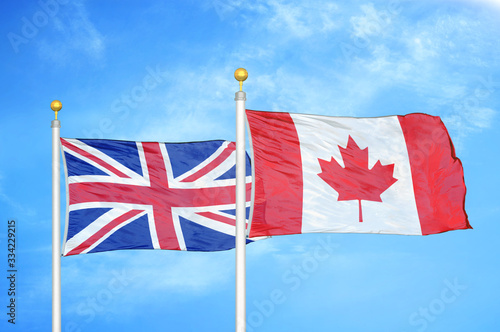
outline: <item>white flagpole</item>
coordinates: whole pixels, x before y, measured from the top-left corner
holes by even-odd
[[[246,94],[242,89],[243,82],[248,76],[247,70],[240,68],[235,71],[234,77],[240,82],[240,91],[236,92],[235,96],[236,108],[236,242],[235,246],[236,256],[236,311],[236,332],[246,332],[246,176],[245,125],[245,108]]]
[[[55,99],[51,104],[51,108],[55,113],[55,120],[53,120],[51,124],[52,132],[52,332],[61,332],[61,265],[60,260],[61,256],[60,249],[61,248],[60,241],[60,147],[60,122],[57,118],[58,112],[62,107],[62,103]]]

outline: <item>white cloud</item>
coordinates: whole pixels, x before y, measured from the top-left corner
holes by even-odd
[[[91,311],[97,316],[104,317],[109,314],[119,317],[123,315],[137,315],[137,308],[159,305],[165,306],[202,297],[208,294],[216,293],[225,288],[229,282],[234,282],[234,251],[211,253],[145,250],[143,251],[120,251],[67,257],[62,259],[62,290],[65,304],[65,312],[80,320],[84,321],[89,317],[84,313]]]
[[[338,8],[335,4],[327,2],[319,1],[306,5],[302,2],[298,2],[290,1],[285,3],[278,1],[269,1],[267,4],[270,10],[270,16],[267,24],[270,29],[276,31],[287,31],[287,33],[298,38],[303,38],[308,37],[315,33],[322,33],[329,32],[335,29],[337,25],[334,19]]]
[[[210,292],[218,286],[224,285],[234,272],[234,252],[218,252],[210,254],[195,252],[161,251],[146,250],[142,251],[122,251],[82,255],[63,258],[63,272],[69,288],[80,289],[87,295],[89,289],[94,289],[105,287],[112,278],[118,273],[126,274],[131,290],[146,290],[152,294],[158,291],[173,292],[182,292],[193,295],[199,295],[203,293]],[[110,266],[118,267],[124,266],[125,272],[119,268],[115,271],[110,270]],[[84,273],[90,269],[94,272],[92,274]],[[82,289],[83,284],[89,288]]]
[[[306,2],[295,0],[281,1],[273,0],[243,1],[239,0],[215,1],[210,0],[208,4],[204,4],[206,8],[213,8],[216,12],[221,20],[234,19],[235,24],[239,24],[243,22],[254,27],[265,26],[267,31],[271,31],[281,36],[287,35],[281,39],[297,38],[301,39],[309,37],[315,34],[321,34],[330,32],[339,28],[338,19],[339,21],[338,5],[329,1],[318,0]],[[252,17],[251,21],[249,18],[250,14]]]
[[[143,278],[145,274],[150,276],[155,275],[161,275],[161,278],[150,279],[143,287],[151,292],[166,291],[175,293],[179,292],[198,296],[204,293],[211,292],[216,288],[221,287],[229,282],[234,274],[234,258],[233,254],[227,253],[212,253],[209,255],[202,253],[181,252],[174,255],[168,255],[169,257],[159,259],[159,257],[149,258],[150,256],[142,255],[132,262],[133,266],[140,267],[137,271],[137,278]]]
[[[464,142],[466,137],[473,133],[479,132],[485,129],[491,128],[498,112],[490,108],[484,107],[461,107],[453,112],[453,113],[443,116],[442,119],[449,131],[451,136],[452,136],[455,147],[459,150],[463,149]]]
[[[279,251],[271,237],[267,239],[260,240],[251,244],[246,247],[246,254],[247,260],[253,260],[258,261],[262,260],[263,256],[266,256]]]
[[[388,16],[389,10],[369,4],[361,7],[362,15],[356,14],[350,19],[352,30],[351,43],[353,47],[352,54],[347,60],[345,73],[341,78],[341,87],[353,82],[366,88],[364,98],[376,97],[380,93],[392,88],[403,87],[409,90],[425,108],[424,112],[439,113],[449,115],[451,127],[462,128],[461,135],[466,135],[487,128],[496,113],[490,106],[491,98],[475,98],[474,107],[469,107],[469,111],[479,116],[467,116],[468,112],[457,111],[455,105],[463,103],[463,99],[474,95],[474,87],[468,86],[475,83],[470,78],[471,74],[476,74],[492,63],[480,60],[484,57],[484,52],[500,52],[492,38],[490,20],[481,21],[475,20],[471,13],[458,10],[452,13],[437,10],[416,21],[412,20],[412,7],[404,6],[398,15]],[[377,23],[386,24],[391,33],[373,28]],[[355,44],[356,38],[363,38],[363,44]]]
[[[479,4],[483,4],[488,6],[496,10],[500,10],[500,0],[451,0],[452,2],[467,3],[475,5]]]
[[[496,115],[496,111],[490,108],[484,107],[479,107],[474,109],[470,108],[466,114],[465,113],[465,117],[475,128],[482,129],[491,128],[493,120]]]
[[[73,62],[74,58],[83,54],[92,60],[99,60],[104,56],[105,48],[105,39],[92,22],[88,12],[83,1],[75,1],[63,7],[62,6],[60,11],[52,20],[53,25],[56,32],[57,40],[41,39],[38,43],[38,51],[42,59],[47,59],[58,63],[67,64]]]
[[[271,64],[275,56],[277,51],[273,45],[268,45],[262,46],[249,43],[242,42],[238,47],[238,48],[231,53],[230,58],[234,58],[243,63],[249,62],[251,60],[257,60],[263,64]]]
[[[412,41],[411,39],[408,44],[409,48],[412,49],[412,53],[414,58],[418,61],[422,61],[429,57],[433,57],[437,56],[437,52],[435,50],[435,46],[433,45],[433,41],[429,38],[425,38],[423,39],[419,37],[415,37]]]
[[[234,135],[234,126],[220,125],[226,124],[234,118],[234,105],[230,102],[238,88],[238,84],[233,75],[235,68],[206,65],[206,68],[194,70],[187,68],[180,68],[164,72],[165,84],[158,88],[152,93],[147,105],[143,105],[144,110],[137,110],[136,114],[140,114],[144,123],[137,135],[141,140],[172,141],[192,141],[210,139],[231,139]],[[154,105],[154,109],[147,109],[149,105]]]
[[[394,12],[392,13],[386,10],[377,10],[372,3],[366,5],[362,5],[361,8],[363,15],[359,16],[353,16],[350,20],[351,26],[352,24],[353,35],[360,38],[366,38],[370,36],[375,36],[383,34],[386,29],[392,22],[392,18],[395,14]]]
[[[335,22],[335,16],[341,17],[341,10],[335,5],[328,7],[327,2],[318,1],[304,7],[294,1],[279,2],[270,0],[251,3],[239,1],[224,2],[236,22],[241,18],[250,25],[250,12],[255,26],[269,27],[273,32],[258,43],[246,42],[217,52],[224,54],[222,59],[206,58],[204,64],[195,70],[180,66],[166,70],[164,82],[148,94],[147,100],[131,112],[127,122],[135,126],[123,124],[117,138],[164,141],[186,141],[221,138],[234,140],[234,105],[231,101],[238,86],[232,75],[236,65],[249,65],[250,79],[245,83],[248,96],[247,107],[257,109],[333,115],[356,116],[374,107],[373,101],[388,90],[395,88],[405,89],[423,105],[425,112],[449,114],[453,104],[468,91],[469,72],[484,66],[486,62],[480,60],[484,52],[475,44],[482,45],[494,37],[487,37],[488,22],[477,22],[466,13],[458,11],[448,15],[438,11],[416,21],[412,19],[412,7],[367,4],[357,8],[351,18],[343,18],[344,22]],[[332,35],[316,35],[321,31],[333,29],[329,24],[330,20],[335,24],[349,23],[353,46],[355,38],[363,37],[367,44],[356,48],[356,53],[339,67],[340,57],[326,59],[315,50],[305,54],[301,51],[301,60],[288,60],[283,54],[282,31],[287,32],[292,37],[301,39],[309,34],[324,43],[325,53],[339,48],[338,40],[332,40]],[[449,62],[466,70],[450,72]],[[242,40],[251,40],[246,32],[242,28]],[[483,122],[466,122],[479,129]],[[478,107],[492,109],[484,100]],[[374,22],[384,29],[371,29]],[[475,43],[477,34],[484,37]],[[304,65],[304,73],[296,69]]]

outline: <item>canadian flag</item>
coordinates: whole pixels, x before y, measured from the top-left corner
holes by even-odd
[[[441,118],[424,114],[414,114],[373,118],[334,117],[246,110],[250,130],[254,176],[253,203],[249,237],[320,232],[400,234],[409,235],[427,235],[459,229],[471,228],[464,208],[466,192],[462,164],[455,154],[453,145]]]

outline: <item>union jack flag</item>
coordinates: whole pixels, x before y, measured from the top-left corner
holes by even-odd
[[[67,202],[66,227],[63,256],[123,249],[159,249],[205,251],[227,250],[235,247],[235,143],[222,140],[186,143],[137,142],[95,139],[75,139],[61,138],[67,186]],[[250,205],[251,178],[250,161],[247,154],[247,218]]]

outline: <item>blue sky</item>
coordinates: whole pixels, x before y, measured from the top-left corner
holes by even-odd
[[[17,220],[18,307],[16,327],[7,324],[7,278],[0,278],[1,331],[48,331],[51,323],[51,162],[50,101],[60,99],[64,105],[60,115],[62,136],[175,142],[214,139],[234,140],[234,93],[239,87],[232,74],[237,67],[245,67],[250,74],[245,86],[248,108],[324,115],[375,116],[421,112],[442,116],[464,166],[467,189],[466,208],[473,229],[423,237],[357,234],[315,234],[276,237],[247,246],[247,331],[494,331],[499,329],[498,280],[500,273],[497,237],[499,233],[498,168],[500,65],[500,3],[496,1],[270,1],[213,0],[203,1],[39,1],[2,1],[0,55],[2,103],[0,143],[0,184],[2,275],[6,275],[7,220]],[[234,331],[234,250],[225,252],[209,253],[155,251],[125,251],[62,258],[62,331]]]

